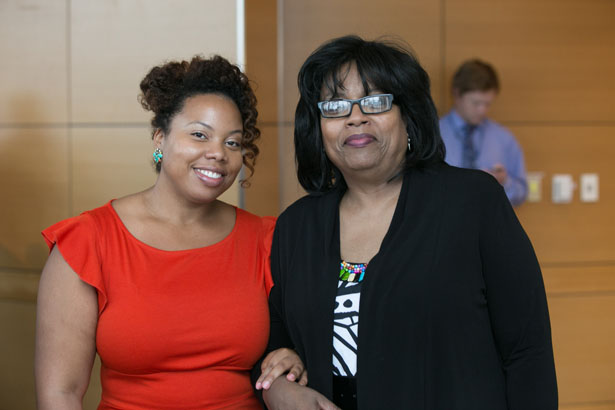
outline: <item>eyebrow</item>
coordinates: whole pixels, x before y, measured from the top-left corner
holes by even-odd
[[[209,125],[206,123],[199,121],[192,121],[187,124],[187,126],[197,124],[201,125],[210,130],[214,131],[214,128]],[[243,134],[243,130],[242,129],[238,129],[229,132],[228,135],[230,135],[238,133]]]
[[[346,99],[350,99],[344,91],[342,89],[342,92],[337,92],[333,95],[324,97],[324,100]],[[372,89],[362,97],[359,98],[361,98],[366,97],[372,95],[387,94],[383,92],[376,88],[377,89]]]
[[[326,92],[321,99],[322,100],[345,99],[349,99],[346,93],[348,91],[343,86],[343,84],[341,84],[333,90],[329,86],[328,84],[325,84]],[[367,88],[364,88],[365,96],[381,94],[386,93],[379,88],[375,86],[369,82],[367,82]]]

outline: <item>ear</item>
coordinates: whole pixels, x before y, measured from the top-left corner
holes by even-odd
[[[154,133],[152,138],[152,140],[153,138],[154,148],[161,148],[162,143],[164,138],[164,134],[160,128],[158,128]]]

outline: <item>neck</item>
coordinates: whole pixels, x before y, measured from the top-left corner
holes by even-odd
[[[455,112],[460,119],[466,124],[475,127],[477,127],[484,119],[482,120],[477,124],[471,122],[461,114],[459,110],[455,107],[453,107],[454,112]]]
[[[361,207],[368,206],[376,210],[379,204],[385,204],[393,199],[396,201],[400,193],[403,180],[403,169],[385,179],[381,178],[377,180],[372,180],[365,178],[360,178],[354,177],[345,178],[348,189],[344,195],[344,200],[348,205],[353,204]]]
[[[200,223],[209,218],[215,218],[217,213],[220,209],[222,203],[217,200],[206,203],[202,203],[191,201],[184,197],[171,186],[159,175],[155,185],[145,191],[143,198],[145,211],[153,217],[178,226],[185,225],[191,225],[198,221]]]

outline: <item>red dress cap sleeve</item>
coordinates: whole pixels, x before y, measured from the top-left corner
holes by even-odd
[[[51,253],[53,246],[57,246],[64,259],[81,280],[92,286],[97,290],[98,298],[98,314],[102,313],[107,301],[107,296],[103,279],[100,246],[98,240],[100,236],[94,218],[86,212],[78,216],[61,221],[45,229],[42,233]]]
[[[265,282],[267,294],[268,297],[270,291],[273,286],[273,281],[271,273],[270,264],[270,258],[273,236],[276,221],[276,217],[267,216],[262,218],[263,228],[263,233],[262,240],[263,248],[265,272]]]

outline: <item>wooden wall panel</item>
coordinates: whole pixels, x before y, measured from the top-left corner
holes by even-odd
[[[149,117],[141,108],[136,99],[139,89],[139,83],[150,68],[171,59],[189,59],[196,54],[208,55],[218,53],[236,63],[236,3],[217,0],[183,0],[174,2],[158,1],[146,2],[135,0],[112,2],[90,1],[71,2],[72,32],[72,82],[71,87],[73,120],[77,122],[135,122],[148,121]]]
[[[258,2],[246,2],[245,7],[246,33],[246,72],[251,81],[258,100],[258,107],[259,116],[258,125],[261,130],[261,139],[258,144],[260,152],[255,169],[255,173],[251,180],[251,186],[243,191],[245,209],[259,215],[276,215],[280,212],[278,199],[279,193],[278,135],[277,122],[278,112],[277,33],[277,0],[262,0]]]
[[[541,262],[615,261],[615,183],[612,159],[615,155],[615,127],[580,126],[515,126],[510,129],[518,138],[525,151],[528,171],[543,171],[543,201],[536,203],[526,203],[518,209],[518,214],[534,245]],[[568,204],[552,204],[551,199],[551,178],[554,173],[570,173],[578,185],[580,174],[585,172],[599,173],[600,179],[600,200],[595,203],[584,203],[580,201],[579,190],[575,190],[573,203]]]
[[[36,308],[34,303],[0,299],[0,348],[0,410],[11,410],[15,409],[24,410],[35,409],[35,395],[33,375],[34,361],[34,348],[35,316]]]
[[[298,182],[296,172],[293,137],[294,129],[293,124],[288,124],[279,126],[279,147],[280,155],[279,159],[280,167],[279,179],[280,183],[280,211],[282,211],[297,199],[307,194]]]
[[[269,125],[277,123],[278,115],[277,97],[278,91],[278,73],[277,68],[278,58],[277,37],[278,33],[277,22],[277,0],[261,0],[257,2],[247,1],[245,5],[246,35],[246,72],[250,79],[258,100],[259,122]]]
[[[65,123],[67,116],[67,93],[66,0],[31,0],[27,2],[19,0],[1,0],[0,5],[0,47],[3,57],[0,63],[0,71],[2,78],[0,85],[0,123]]]
[[[592,404],[561,404],[559,407],[560,410],[615,410],[615,402],[604,402],[606,403]]]
[[[156,176],[152,161],[153,144],[148,126],[129,128],[79,128],[73,130],[73,147],[72,151],[73,173],[73,202],[72,206],[75,214],[100,206],[112,199],[143,190],[151,186],[155,182]]]
[[[358,2],[350,0],[331,1],[317,0],[308,2],[297,0],[281,1],[283,17],[283,43],[278,46],[282,48],[283,62],[280,84],[283,88],[281,107],[281,122],[291,126],[298,97],[298,92],[296,83],[298,71],[305,60],[319,45],[330,39],[349,34],[358,34],[367,39],[373,39],[384,35],[395,36],[408,43],[414,50],[421,63],[431,75],[433,95],[437,97],[441,94],[440,46],[441,42],[441,2],[421,0],[404,1],[386,0],[375,2]],[[284,175],[280,183],[282,210],[303,193],[296,180],[293,168],[281,168]],[[284,136],[279,143],[279,149],[284,163],[289,163],[285,158],[294,156],[292,141]]]
[[[280,212],[278,199],[279,193],[279,175],[277,141],[278,141],[278,127],[265,125],[261,125],[261,140],[259,144],[260,153],[257,159],[254,176],[249,180],[250,186],[243,190],[245,203],[245,209],[258,215],[268,215],[277,216]],[[248,170],[244,168],[245,175],[248,175]]]
[[[38,271],[34,272],[25,272],[18,269],[4,268],[0,268],[0,299],[11,300],[25,302],[35,303],[36,299],[40,275]]]
[[[47,250],[40,231],[55,222],[68,216],[68,193],[69,186],[67,130],[63,128],[0,128],[0,150],[2,157],[0,164],[0,175],[2,175],[2,201],[0,201],[0,214],[2,218],[0,225],[0,267],[9,268],[34,269],[40,268],[46,259]]]
[[[503,87],[499,101],[494,107],[493,114],[495,118],[506,121],[612,121],[615,117],[615,37],[613,26],[615,14],[615,3],[611,0],[593,0],[589,1],[571,0],[508,0],[502,1],[480,0],[446,0],[446,75],[448,80],[460,62],[468,58],[480,57],[494,64],[500,73]]]
[[[604,293],[611,293],[615,294],[615,263],[600,265],[564,265],[560,264],[556,265],[547,265],[542,267],[542,272],[548,296],[567,296],[582,295]]]
[[[543,275],[548,296],[561,406],[562,409],[608,409],[615,408],[615,352],[612,348],[615,344],[615,323],[613,319],[615,312],[615,264],[600,266],[565,265],[542,267]]]
[[[549,307],[552,324],[552,331],[558,381],[560,402],[566,404],[615,401],[615,348],[615,320],[615,293],[603,295],[549,297]]]

